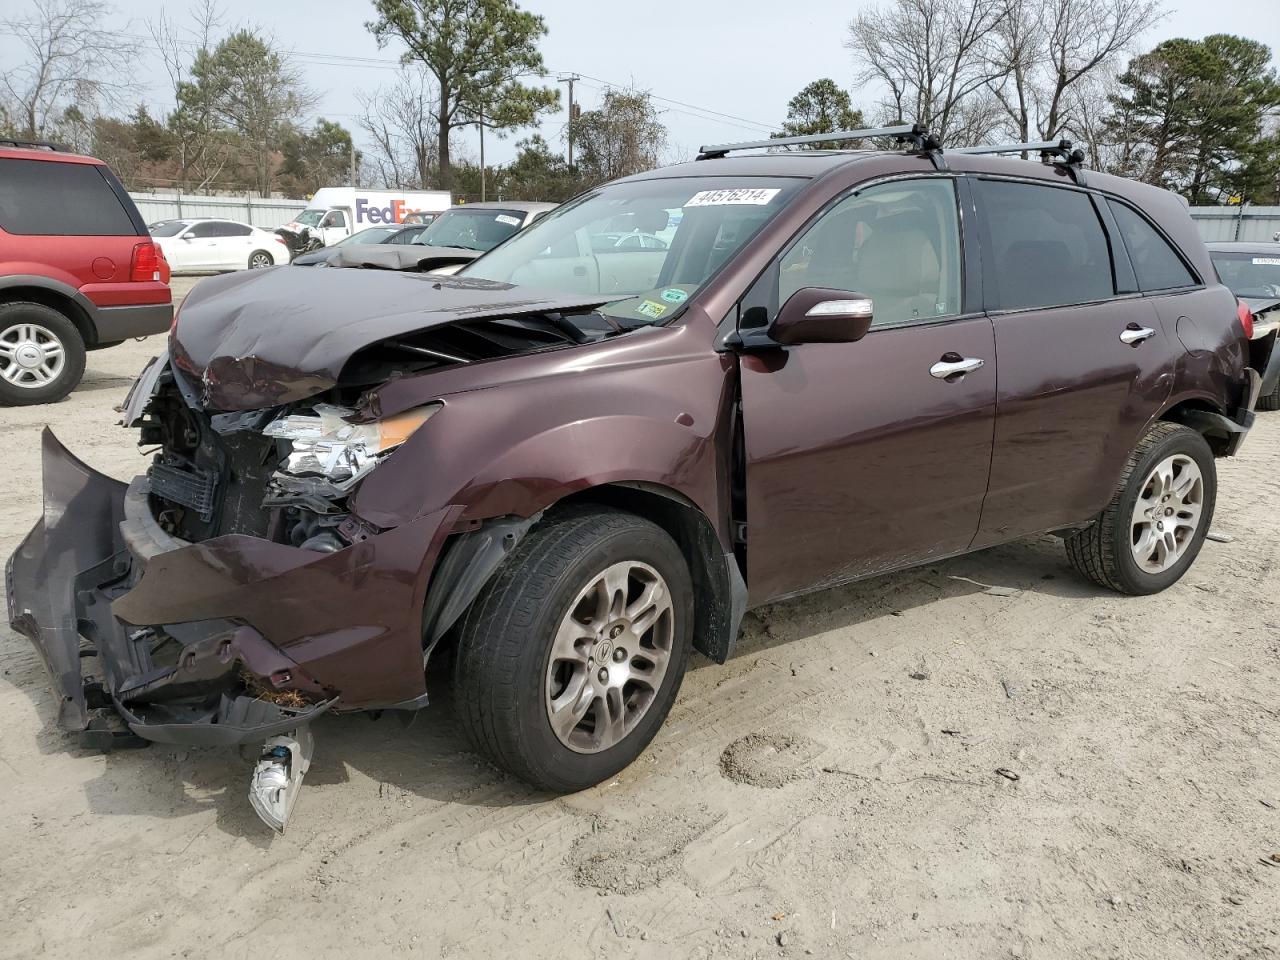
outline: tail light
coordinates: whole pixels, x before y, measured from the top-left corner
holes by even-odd
[[[151,241],[136,244],[133,251],[130,273],[130,280],[135,282],[150,281],[157,281],[161,279],[161,266],[162,256],[157,245]]]
[[[1252,339],[1254,332],[1254,318],[1252,312],[1243,300],[1238,300],[1238,316],[1245,335],[1246,339]]]

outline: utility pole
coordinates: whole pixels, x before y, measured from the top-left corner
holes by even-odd
[[[569,120],[567,138],[567,163],[571,170],[573,166],[573,124],[579,117],[574,98],[574,83],[583,78],[579,75],[570,73],[558,75],[557,82],[568,84]]]
[[[480,153],[481,202],[486,202],[486,177],[485,158],[484,131],[485,127],[483,113],[483,107],[481,107],[479,113],[479,131]]]

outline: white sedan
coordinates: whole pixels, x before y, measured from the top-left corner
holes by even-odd
[[[183,219],[158,222],[149,226],[150,234],[163,251],[173,273],[259,269],[290,262],[290,250],[276,233],[236,221],[217,219]]]

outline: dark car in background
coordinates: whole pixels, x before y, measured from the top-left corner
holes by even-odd
[[[1275,345],[1280,332],[1280,242],[1211,242],[1206,245],[1221,281],[1238,297],[1252,317],[1251,348],[1254,357],[1253,362],[1263,373],[1259,407],[1265,410],[1280,410],[1280,352]]]
[[[39,404],[63,399],[81,381],[88,351],[113,346],[125,340],[166,331],[173,317],[169,266],[123,186],[101,160],[69,153],[54,144],[36,141],[0,140],[0,405]]]
[[[365,244],[352,244],[342,248],[341,252],[325,261],[327,266],[374,266],[393,269],[430,269],[439,274],[450,274],[505,241],[555,208],[552,202],[512,202],[472,203],[457,205],[435,216],[431,223],[408,243],[394,249]]]
[[[1071,150],[1034,162],[941,150],[919,127],[832,135],[900,137],[903,151],[757,153],[789,142],[705,148],[699,160],[605,184],[548,214],[451,277],[412,269],[278,270],[207,279],[188,296],[168,344],[132,389],[122,420],[154,454],[148,473],[125,485],[92,471],[45,433],[45,514],[10,561],[10,620],[42,652],[59,691],[59,724],[101,740],[109,724],[159,742],[265,743],[250,793],[278,826],[306,763],[309,720],[325,711],[414,710],[427,704],[426,674],[449,669],[464,730],[492,761],[545,790],[576,791],[614,776],[646,747],[669,712],[693,649],[720,663],[732,654],[743,612],[761,604],[1050,531],[1064,538],[1071,563],[1092,583],[1127,594],[1151,594],[1174,585],[1196,558],[1214,515],[1218,458],[1236,453],[1251,424],[1259,385],[1232,294],[1221,283],[1183,203],[1167,191],[1082,169]],[[674,233],[667,249],[600,251],[591,240],[625,220],[643,234]],[[87,669],[76,630],[92,640],[102,669]],[[431,229],[480,214],[449,211]]]
[[[294,257],[292,266],[313,266],[327,262],[336,250],[357,245],[405,245],[415,242],[426,228],[427,224],[413,223],[408,225],[401,224],[370,227],[353,234],[330,246]]]

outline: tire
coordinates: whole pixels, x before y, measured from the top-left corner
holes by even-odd
[[[1128,458],[1117,490],[1111,501],[1092,524],[1067,536],[1065,543],[1069,559],[1076,570],[1100,586],[1131,595],[1146,595],[1160,592],[1179,580],[1197,557],[1212,522],[1216,499],[1216,468],[1212,451],[1200,433],[1179,424],[1161,421],[1153,424]],[[1156,467],[1170,465],[1168,486],[1154,476]],[[1137,511],[1139,498],[1152,508],[1152,520],[1143,519],[1147,510]],[[1177,491],[1189,483],[1187,501]],[[1170,556],[1168,545],[1172,536],[1176,547]],[[1198,495],[1193,467],[1199,472]],[[1194,527],[1188,527],[1194,512]]]
[[[687,564],[674,540],[658,526],[637,516],[606,508],[568,510],[543,522],[523,539],[470,608],[461,626],[454,670],[454,695],[459,716],[470,742],[497,765],[535,787],[558,793],[580,791],[610,778],[634,761],[655,736],[677,695],[691,648],[692,592]],[[661,607],[660,592],[645,593],[660,577],[670,604],[648,631],[637,636],[614,615],[599,616],[598,598],[623,595],[606,588],[584,595],[607,572],[625,568],[629,607],[613,606],[646,620],[640,607],[654,598],[650,613]],[[591,701],[578,722],[562,706],[558,733],[552,722],[553,705]],[[667,644],[665,671],[651,683],[661,656],[658,644]],[[579,641],[554,645],[558,635]],[[552,654],[573,650],[570,660]],[[619,720],[609,723],[610,704]]]
[[[81,380],[85,368],[86,348],[80,333],[72,322],[61,312],[44,304],[19,301],[0,304],[0,405],[17,406],[50,403],[65,398]]]
[[[1257,408],[1261,410],[1265,410],[1269,411],[1280,410],[1280,379],[1278,379],[1276,385],[1268,395],[1258,397]],[[1280,349],[1280,343],[1279,343],[1272,349]]]
[[[256,250],[249,256],[247,267],[250,270],[264,269],[276,265],[273,256],[268,252],[264,250]]]

